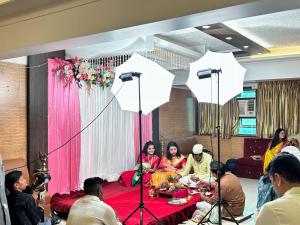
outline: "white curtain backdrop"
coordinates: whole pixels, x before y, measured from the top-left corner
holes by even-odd
[[[134,168],[135,163],[134,156],[134,112],[122,111],[116,99],[115,98],[103,113],[92,125],[82,132],[81,137],[80,177],[80,182],[81,186],[86,178],[91,177],[98,176],[109,181],[116,181],[119,177],[122,171]],[[93,86],[89,93],[84,85],[79,91],[81,119],[81,129],[93,120],[114,96],[110,91],[110,88],[104,88]]]

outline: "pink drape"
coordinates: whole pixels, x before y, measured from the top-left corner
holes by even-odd
[[[147,141],[152,140],[152,113],[147,114],[149,115],[142,115],[142,145],[144,145]],[[140,148],[139,141],[139,116],[137,112],[135,115],[135,120],[134,137],[135,155],[136,161],[137,161],[139,153],[139,146]]]
[[[75,82],[70,85],[65,86],[62,78],[54,74],[52,70],[55,65],[56,61],[55,59],[48,59],[48,151],[50,154],[48,160],[48,164],[52,178],[49,184],[49,192],[54,193],[58,192],[61,193],[70,192],[79,188],[79,175],[80,153],[80,134],[63,147],[52,153],[50,152],[66,143],[70,138],[80,131],[80,110],[78,88]]]

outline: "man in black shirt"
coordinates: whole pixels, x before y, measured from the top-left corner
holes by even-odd
[[[32,192],[31,188],[27,186],[27,181],[23,176],[21,171],[12,171],[5,175],[5,186],[8,191],[7,199],[9,208],[10,216],[12,225],[38,225],[43,217],[43,208],[38,200],[37,204],[32,196]],[[41,224],[51,224],[46,222]]]

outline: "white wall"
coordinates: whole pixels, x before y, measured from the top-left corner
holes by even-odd
[[[300,56],[294,56],[292,57],[279,58],[265,59],[252,59],[251,61],[247,61],[239,60],[240,62],[247,70],[245,77],[245,82],[249,82],[265,80],[269,80],[292,79],[300,79]]]
[[[291,56],[289,57],[280,58],[258,59],[242,59],[238,60],[242,66],[246,68],[246,72],[244,82],[246,83],[250,82],[254,82],[266,80],[270,80],[293,79],[300,79],[300,56]],[[187,80],[189,71],[187,70],[178,70],[174,71],[169,71],[176,75],[173,85],[184,85]]]
[[[18,64],[27,65],[27,56],[23,56],[23,57],[12,58],[10,59],[0,60],[0,61],[5,62],[13,63]]]

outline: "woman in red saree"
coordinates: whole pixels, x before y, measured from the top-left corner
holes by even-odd
[[[151,185],[153,185],[157,187],[162,183],[168,181],[169,176],[174,178],[177,174],[176,172],[180,171],[184,169],[186,162],[186,158],[181,153],[179,147],[176,142],[172,141],[168,143],[167,148],[166,155],[162,157],[159,167],[158,166],[159,171],[152,174],[151,183]]]
[[[160,158],[156,155],[154,142],[150,141],[149,141],[144,145],[142,153],[143,173],[144,173],[143,178],[143,184],[147,184],[151,180],[151,176],[153,172],[157,169],[159,162]],[[120,181],[124,186],[133,186],[139,182],[140,173],[139,166],[140,168],[139,160],[134,170],[125,171],[121,174]]]

